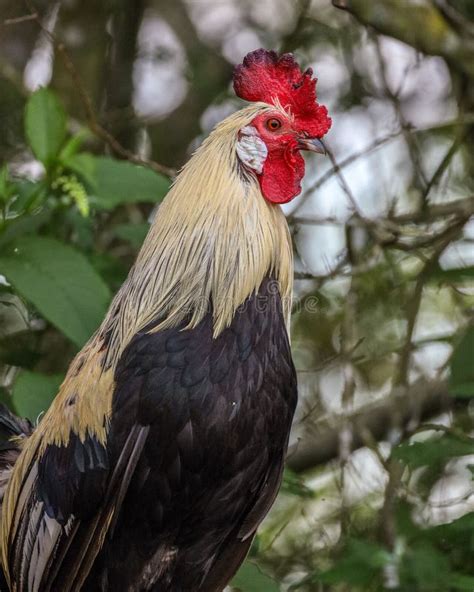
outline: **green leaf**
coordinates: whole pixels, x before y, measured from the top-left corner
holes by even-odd
[[[404,556],[401,565],[401,569],[402,581],[406,584],[406,589],[413,590],[418,590],[421,592],[432,592],[449,590],[449,585],[451,577],[449,560],[446,556],[425,541],[411,548]]]
[[[331,584],[344,582],[356,586],[368,586],[376,577],[380,575],[380,570],[386,565],[392,561],[391,555],[382,547],[370,542],[352,539],[343,551],[341,559],[330,569],[320,574],[316,579],[325,583]]]
[[[63,159],[62,163],[66,167],[79,174],[83,181],[89,185],[89,187],[96,187],[97,181],[96,182],[97,161],[99,157],[96,157],[89,153],[83,152],[84,153],[75,154]]]
[[[12,220],[9,220],[0,234],[0,253],[2,253],[5,245],[22,235],[28,234],[32,234],[42,226],[48,223],[52,215],[52,211],[46,208],[34,216],[20,216]]]
[[[440,544],[447,545],[454,549],[464,549],[471,557],[474,550],[474,512],[470,512],[449,523],[439,525],[422,531],[423,535],[429,538],[435,543]]]
[[[450,392],[454,395],[460,397],[474,397],[474,327],[471,325],[455,349],[452,356],[451,361]]]
[[[38,361],[40,354],[35,347],[36,345],[35,335],[29,331],[21,331],[0,338],[0,362],[17,367],[30,368]]]
[[[165,196],[169,188],[170,183],[169,179],[147,168],[133,164],[127,161],[113,159],[108,157],[97,157],[87,153],[82,153],[66,160],[64,164],[82,177],[83,181],[88,185],[90,195],[95,207],[103,209],[111,209],[121,204],[141,202],[145,203],[157,203]]]
[[[454,457],[458,457],[474,453],[474,440],[468,438],[462,440],[448,434],[438,438],[429,439],[423,442],[408,443],[404,443],[393,449],[392,457],[402,461],[412,469],[436,463],[443,463]]]
[[[9,199],[11,193],[11,189],[9,180],[8,169],[5,163],[0,169],[0,202],[5,201]]]
[[[246,561],[241,567],[236,575],[231,582],[231,586],[235,589],[241,592],[279,592],[279,587],[275,581],[267,575],[266,576],[254,562]]]
[[[36,157],[48,167],[56,158],[66,138],[67,129],[66,126],[66,114],[60,102],[54,93],[46,88],[41,88],[32,94],[27,103],[25,114],[25,130],[27,139],[32,150]]]
[[[455,385],[450,386],[450,393],[454,396],[460,398],[470,398],[474,397],[474,381],[469,383],[463,383]]]
[[[150,227],[149,223],[144,223],[140,224],[124,224],[118,225],[114,228],[114,232],[117,237],[121,239],[130,243],[134,248],[138,249],[142,244],[147,234]]]
[[[454,268],[444,269],[438,265],[432,272],[431,277],[440,282],[445,283],[461,283],[467,281],[471,281],[474,277],[474,266],[470,266],[458,268]]]
[[[311,498],[315,497],[315,492],[306,486],[301,476],[295,473],[289,469],[285,467],[282,483],[281,491],[288,494],[295,495],[302,498]]]
[[[472,592],[474,589],[474,577],[472,576],[454,572],[450,574],[449,584],[451,588],[455,590],[460,591]]]
[[[45,375],[28,371],[23,371],[18,375],[13,388],[12,399],[15,409],[20,416],[29,418],[31,421],[35,421],[42,412],[46,411],[57,393],[64,377],[61,375]]]
[[[41,314],[77,345],[81,347],[99,325],[106,311],[110,298],[110,293],[108,287],[89,262],[82,254],[71,247],[51,238],[26,236],[11,242],[0,257],[0,271],[21,295],[35,306]]]
[[[18,213],[21,213],[34,207],[46,198],[49,192],[49,188],[44,181],[35,182],[27,179],[18,179],[14,184],[14,189],[15,199],[13,205],[14,210]]]
[[[6,405],[11,411],[12,409],[12,402],[11,398],[7,389],[1,386],[0,387],[0,403]],[[1,433],[1,428],[0,431]]]
[[[90,262],[98,273],[113,291],[117,291],[121,286],[127,277],[128,270],[123,263],[119,260],[106,253],[95,253],[90,256]]]

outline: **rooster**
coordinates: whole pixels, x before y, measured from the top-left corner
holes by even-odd
[[[311,68],[303,73],[291,55],[261,49],[248,54],[234,72],[234,92],[250,104],[218,124],[182,170],[162,204],[130,274],[116,296],[102,325],[73,361],[53,403],[36,428],[3,410],[0,422],[12,438],[2,447],[0,485],[3,500],[1,518],[1,558],[6,584],[12,592],[126,591],[217,592],[225,587],[245,557],[257,529],[273,503],[281,481],[290,428],[297,400],[296,377],[290,350],[288,330],[292,288],[292,249],[287,223],[279,205],[299,194],[305,166],[300,151],[325,152],[320,140],[332,124],[325,107],[318,105]]]

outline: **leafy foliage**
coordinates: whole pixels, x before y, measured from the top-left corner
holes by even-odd
[[[249,561],[242,566],[238,573],[234,578],[231,585],[239,592],[278,592],[279,588],[274,580],[262,572],[257,565]]]
[[[474,454],[474,439],[466,437],[462,438],[457,437],[448,433],[439,438],[431,438],[422,442],[404,443],[395,448],[392,457],[402,461],[408,467],[413,469],[428,465],[439,464],[443,465],[451,458]]]
[[[143,242],[148,232],[149,228],[149,223],[142,223],[140,224],[125,224],[117,225],[115,229],[115,234],[117,237],[129,242],[133,247],[138,249]]]
[[[320,581],[328,584],[332,584],[344,582],[358,588],[367,589],[378,577],[382,568],[390,563],[391,559],[390,554],[380,546],[366,541],[358,540],[349,540],[341,553],[341,557],[333,567],[313,577],[316,581]]]
[[[43,316],[57,327],[78,346],[82,346],[87,340],[103,318],[110,300],[110,290],[88,261],[81,253],[71,247],[51,238],[24,236],[10,243],[0,258],[0,268],[8,281],[12,284],[19,294],[34,305]]]
[[[44,167],[45,172],[37,181],[10,174],[6,164],[0,170],[0,277],[4,277],[5,291],[12,296],[0,304],[11,316],[19,306],[19,298],[27,304],[26,330],[3,336],[0,331],[0,361],[29,369],[44,357],[42,342],[52,338],[55,331],[73,344],[73,349],[82,346],[97,328],[104,316],[111,298],[111,289],[115,290],[124,279],[123,262],[106,252],[94,239],[94,228],[98,223],[98,211],[116,211],[127,204],[158,203],[167,192],[169,180],[148,169],[108,157],[99,156],[80,150],[90,135],[81,131],[68,137],[66,112],[56,94],[51,89],[41,88],[30,96],[25,108],[25,137],[32,152]],[[33,419],[46,409],[58,389],[61,373],[46,375],[24,370],[18,374],[11,391],[11,402],[18,412]],[[114,235],[116,240],[138,247],[148,225],[144,222],[136,225],[123,224]],[[30,336],[43,332],[43,336],[31,341]],[[65,371],[65,365],[56,369]]]

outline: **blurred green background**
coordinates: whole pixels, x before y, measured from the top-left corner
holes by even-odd
[[[249,51],[261,47],[294,52],[303,66],[312,65],[318,78],[318,100],[328,106],[334,125],[327,137],[329,158],[309,158],[302,195],[284,208],[293,234],[296,261],[293,348],[299,376],[300,399],[282,491],[233,584],[241,592],[312,591],[374,591],[429,592],[474,589],[474,331],[473,327],[474,279],[474,2],[470,0],[267,0],[113,0],[0,1],[0,399],[21,414],[37,421],[52,399],[73,356],[99,325],[113,294],[122,283],[173,176],[214,125],[241,105],[231,92],[232,67]]]

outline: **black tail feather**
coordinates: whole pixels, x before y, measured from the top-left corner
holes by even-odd
[[[29,420],[20,418],[13,414],[4,404],[0,404],[0,445],[2,446],[10,441],[11,438],[16,437],[25,437],[30,436],[33,430],[33,426]],[[4,442],[6,438],[7,442]]]
[[[1,505],[3,501],[3,497],[11,475],[13,467],[21,452],[21,443],[23,439],[29,437],[33,431],[33,426],[29,420],[20,418],[16,416],[4,405],[0,403],[0,516],[1,514]],[[2,576],[0,571],[0,592],[4,590]]]

